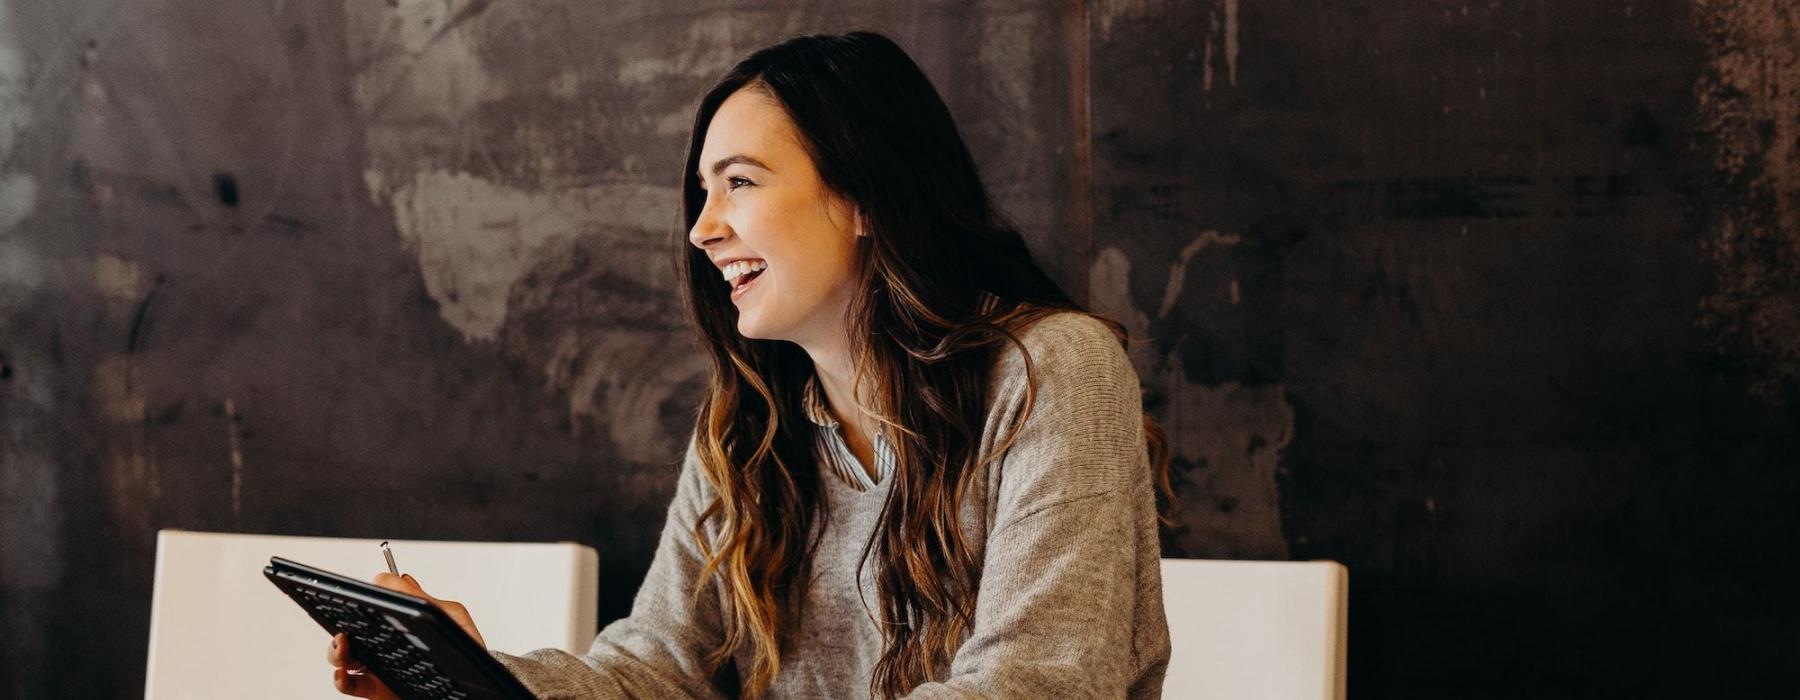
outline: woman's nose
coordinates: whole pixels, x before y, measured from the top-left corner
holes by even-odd
[[[690,243],[696,247],[704,249],[728,238],[731,233],[716,214],[709,198],[708,202],[701,212],[689,234]]]
[[[690,232],[689,237],[691,243],[696,247],[704,249],[726,239],[729,235],[720,230],[715,230],[709,233],[703,233],[700,227],[696,226],[694,230]]]

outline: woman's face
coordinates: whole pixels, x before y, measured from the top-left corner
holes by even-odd
[[[855,287],[856,207],[825,187],[802,143],[797,129],[774,98],[753,89],[741,89],[727,98],[713,116],[702,147],[697,174],[706,197],[704,207],[688,236],[691,243],[707,253],[715,269],[731,286],[731,301],[739,311],[737,328],[744,337],[795,342],[807,345],[842,341],[845,313]]]

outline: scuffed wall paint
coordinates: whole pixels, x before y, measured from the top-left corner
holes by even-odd
[[[679,192],[671,185],[677,176],[670,157],[652,174],[640,151],[616,140],[620,130],[641,132],[671,153],[679,151],[690,125],[687,110],[669,101],[670,85],[719,75],[739,56],[734,33],[753,34],[753,17],[729,15],[687,26],[688,40],[669,51],[644,52],[609,66],[609,53],[572,54],[567,46],[554,49],[557,61],[519,61],[495,52],[525,26],[554,37],[572,18],[547,21],[551,6],[531,9],[473,3],[402,3],[390,9],[348,2],[359,109],[366,119],[369,166],[363,177],[371,201],[391,212],[406,249],[414,255],[440,316],[471,342],[493,342],[504,356],[534,367],[551,395],[565,406],[567,428],[574,437],[598,430],[626,461],[662,463],[683,450],[680,405],[694,397],[706,366],[691,344],[673,291],[671,233]]]
[[[1162,8],[1163,3],[1158,0],[1096,0],[1091,6],[1092,20],[1101,38],[1111,38],[1114,24],[1121,19],[1140,18],[1153,15]]]
[[[530,192],[485,180],[467,173],[432,170],[415,173],[390,194],[382,192],[394,213],[395,223],[409,251],[417,256],[429,292],[438,302],[441,316],[471,340],[494,340],[507,315],[506,300],[514,283],[548,244],[560,238],[573,238],[604,230],[607,219],[620,212],[661,209],[678,196],[674,188],[630,185],[559,189]]]
[[[507,290],[534,252],[550,237],[577,233],[572,211],[552,193],[531,192],[489,181],[460,168],[429,167],[439,158],[418,159],[422,152],[453,145],[465,151],[487,147],[468,127],[478,107],[505,96],[506,87],[490,78],[474,44],[477,34],[470,30],[490,4],[484,0],[460,2],[344,3],[350,26],[350,46],[357,106],[372,123],[368,144],[370,165],[363,175],[372,201],[393,211],[396,224],[409,250],[418,258],[428,291],[438,303],[441,316],[470,340],[493,340],[504,318]]]
[[[138,263],[113,254],[103,253],[94,257],[92,261],[94,288],[105,298],[114,303],[132,306],[140,302],[144,279],[141,267]]]
[[[1242,236],[1237,234],[1223,234],[1209,230],[1201,233],[1181,249],[1174,262],[1170,263],[1169,279],[1156,316],[1167,317],[1180,299],[1187,277],[1187,268],[1196,256],[1210,247],[1219,246],[1233,246],[1242,243]],[[1235,304],[1240,302],[1240,293],[1234,279],[1231,288],[1231,303]]]
[[[1541,695],[1751,697],[1780,694],[1795,649],[1766,630],[1800,621],[1800,608],[1771,585],[1796,571],[1794,548],[1768,545],[1774,533],[1800,532],[1794,469],[1797,413],[1745,393],[1742,370],[1774,369],[1767,356],[1720,356],[1720,330],[1696,328],[1696,303],[1715,292],[1722,265],[1703,255],[1721,203],[1767,212],[1715,164],[1695,81],[1717,64],[1712,14],[1788,15],[1773,2],[1697,7],[1692,0],[1538,3],[1237,3],[1237,81],[1232,81],[1223,1],[1092,3],[1092,121],[1096,304],[1109,286],[1149,330],[1138,368],[1150,388],[1175,365],[1204,400],[1146,391],[1165,420],[1178,401],[1244,421],[1181,429],[1218,450],[1252,433],[1281,445],[1273,473],[1287,555],[1344,561],[1350,573],[1350,662],[1351,696],[1505,698]],[[1231,539],[1234,524],[1179,512],[1192,537],[1170,536],[1165,556],[1210,555],[1205,542]],[[1207,229],[1238,235],[1234,245],[1204,244],[1177,290],[1163,274]],[[1766,38],[1743,42],[1742,61],[1766,75],[1793,51]],[[1204,470],[1185,470],[1183,492],[1216,504],[1231,485],[1203,483]],[[1229,387],[1279,389],[1286,412],[1269,397],[1228,395]],[[1740,248],[1743,266],[1780,262],[1774,254]],[[1721,650],[1704,639],[1760,639]],[[1766,80],[1737,86],[1744,93],[1770,89]]]
[[[26,173],[9,172],[0,177],[0,230],[10,229],[15,227],[29,215],[36,198],[35,179]],[[6,144],[0,143],[0,154],[4,154]]]
[[[1800,9],[1791,3],[1701,0],[1694,6],[1708,47],[1709,68],[1696,87],[1702,146],[1711,150],[1715,166],[1739,194],[1715,205],[1707,245],[1718,271],[1718,291],[1702,302],[1702,321],[1719,335],[1723,347],[1748,361],[1754,389],[1764,396],[1800,402]]]
[[[781,27],[781,31],[798,33],[803,29],[794,16],[784,13],[752,10],[744,12],[709,12],[702,21],[687,22],[664,42],[666,50],[661,52],[635,51],[622,53],[614,74],[619,85],[635,89],[656,91],[673,81],[705,85],[715,80],[746,54],[746,38],[767,33],[770,24]],[[691,125],[691,113],[673,112],[669,117],[685,117],[673,133],[684,136]],[[659,126],[659,131],[672,128],[676,125]]]
[[[90,398],[117,438],[109,441],[106,450],[106,492],[112,514],[121,523],[133,528],[153,528],[163,494],[163,479],[155,448],[148,439],[145,426],[147,398],[144,388],[143,370],[137,357],[129,353],[109,353],[99,359],[89,378]]]
[[[613,227],[591,235],[562,239],[549,244],[524,273],[508,300],[508,319],[500,334],[505,353],[541,370],[547,389],[565,398],[569,433],[578,437],[590,430],[602,431],[625,459],[648,464],[662,463],[685,450],[692,400],[702,390],[709,364],[689,338],[679,297],[670,292],[675,286],[668,248],[648,232]]]
[[[55,392],[52,383],[50,355],[27,340],[33,330],[23,321],[34,305],[42,303],[42,291],[55,275],[31,241],[25,241],[19,226],[34,214],[38,197],[37,183],[20,152],[34,119],[31,100],[34,72],[18,36],[12,0],[0,0],[0,629],[10,630],[0,661],[7,669],[0,673],[0,697],[26,697],[25,675],[47,664],[24,663],[23,659],[45,659],[50,643],[37,631],[53,624],[49,600],[67,573],[66,553],[59,535],[60,501],[65,497],[66,481],[54,457]]]
[[[453,122],[505,90],[488,76],[481,61],[473,61],[472,35],[463,29],[463,24],[482,15],[493,3],[489,0],[409,0],[384,4],[346,1],[345,10],[352,20],[375,20],[365,33],[353,34],[351,48],[356,72],[353,81],[357,101],[368,113],[382,113],[401,118],[444,119]]]
[[[0,304],[43,283],[43,264],[32,249],[15,240],[14,233],[19,224],[31,215],[37,199],[36,181],[33,175],[17,168],[21,137],[31,125],[32,115],[28,98],[31,87],[31,77],[26,56],[13,34],[15,25],[9,20],[10,2],[0,2]]]
[[[1203,67],[1202,84],[1204,91],[1211,92],[1215,86],[1215,72],[1222,68],[1230,86],[1236,87],[1240,52],[1240,24],[1239,20],[1240,0],[1211,0],[1207,14],[1207,26],[1198,29],[1200,49],[1181,52],[1179,46],[1158,47],[1155,52],[1167,51],[1186,54],[1187,59],[1200,61]],[[1168,3],[1157,0],[1100,0],[1092,6],[1092,20],[1099,38],[1108,39],[1112,38],[1114,25],[1119,21],[1152,18],[1169,13]]]
[[[1204,40],[1203,81],[1204,90],[1211,92],[1215,82],[1215,44],[1221,45],[1229,86],[1237,86],[1239,51],[1239,0],[1223,0],[1223,6],[1214,9],[1210,17],[1211,27]]]
[[[1281,385],[1248,385],[1235,381],[1204,385],[1188,378],[1180,352],[1185,336],[1165,350],[1151,340],[1151,321],[1164,322],[1181,294],[1192,259],[1210,246],[1235,244],[1241,237],[1205,230],[1189,243],[1168,272],[1164,305],[1154,319],[1135,307],[1130,298],[1131,260],[1120,248],[1108,247],[1098,251],[1090,279],[1092,308],[1124,324],[1135,341],[1130,350],[1156,417],[1169,438],[1173,461],[1171,469],[1176,492],[1171,514],[1178,523],[1165,534],[1166,546],[1185,557],[1218,558],[1287,559],[1288,545],[1282,529],[1279,481],[1281,452],[1294,437],[1294,412]]]

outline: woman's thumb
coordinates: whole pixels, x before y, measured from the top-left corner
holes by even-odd
[[[402,573],[401,578],[407,588],[408,588],[414,593],[422,597],[429,599],[430,597],[423,589],[416,579],[407,573]]]
[[[374,583],[382,587],[430,600],[433,600],[422,588],[418,582],[408,574],[397,575],[383,571],[375,575]]]

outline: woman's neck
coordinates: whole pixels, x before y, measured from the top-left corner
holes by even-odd
[[[847,339],[834,342],[807,344],[802,346],[813,362],[815,371],[833,414],[841,423],[859,425],[863,422],[854,391],[855,370]]]
[[[811,358],[830,411],[842,427],[842,434],[847,445],[865,469],[874,477],[879,477],[874,468],[873,443],[876,421],[861,409],[856,399],[854,362],[851,356],[848,338],[835,343],[801,345]],[[869,397],[868,385],[872,378],[864,377],[862,396]]]

